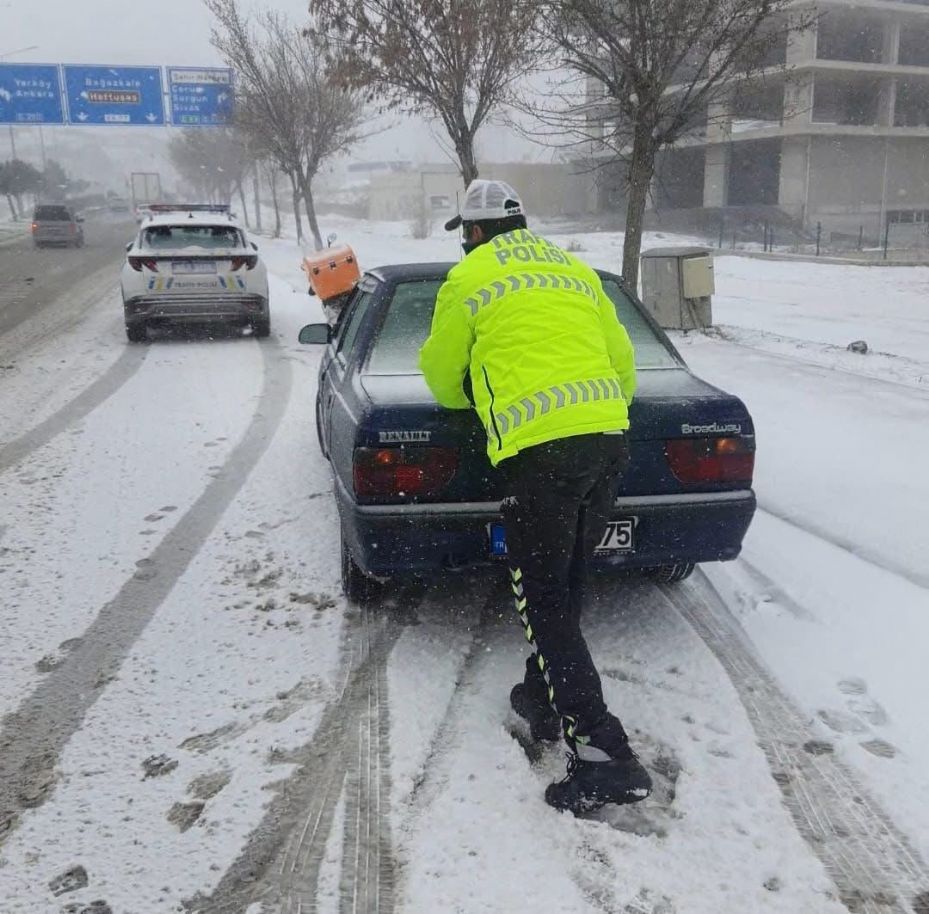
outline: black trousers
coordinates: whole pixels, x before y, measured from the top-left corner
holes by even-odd
[[[525,684],[535,694],[541,693],[562,717],[566,740],[572,748],[601,733],[609,744],[599,747],[612,754],[626,738],[620,723],[606,708],[599,677],[580,627],[590,559],[605,532],[619,476],[628,463],[628,447],[624,436],[595,434],[567,438],[528,448],[503,463],[508,494],[503,505],[512,581],[517,610],[534,653],[527,660]]]

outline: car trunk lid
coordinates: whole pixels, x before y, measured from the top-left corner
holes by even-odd
[[[694,377],[685,367],[670,369],[643,370],[638,373],[639,388],[630,410],[630,432],[631,464],[620,482],[619,495],[653,495],[745,488],[751,480],[705,480],[686,482],[677,477],[667,454],[683,441],[686,448],[706,440],[736,439],[754,451],[754,431],[748,411],[740,400]],[[503,497],[502,476],[488,462],[486,433],[473,410],[446,410],[436,403],[421,374],[390,375],[365,374],[360,381],[370,403],[358,426],[356,446],[369,448],[430,447],[455,450],[458,456],[457,469],[450,483],[432,501],[486,501]]]

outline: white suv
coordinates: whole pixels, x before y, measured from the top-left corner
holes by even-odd
[[[127,259],[120,274],[127,336],[132,343],[146,340],[148,325],[168,323],[205,323],[217,321],[250,325],[256,337],[267,337],[270,332],[269,295],[267,269],[259,257],[257,245],[249,241],[243,228],[223,209],[212,211],[205,207],[156,212],[142,221],[137,238],[127,246]]]

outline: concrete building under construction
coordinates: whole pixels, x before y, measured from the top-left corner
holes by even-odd
[[[653,192],[654,205],[660,210],[779,211],[799,228],[811,231],[820,222],[825,232],[880,238],[889,224],[897,241],[907,234],[925,237],[929,227],[929,0],[820,0],[816,27],[791,34],[772,49],[771,68],[736,88],[730,99],[707,112],[707,121],[686,140],[662,155]],[[600,207],[612,207],[621,193],[619,175],[601,184]]]

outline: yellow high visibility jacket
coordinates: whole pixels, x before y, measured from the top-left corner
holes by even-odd
[[[472,407],[462,385],[469,370],[475,408],[487,432],[489,457],[493,466],[535,444],[583,434],[626,430],[629,424],[627,407],[636,389],[633,346],[595,270],[532,231],[518,230],[496,237],[472,251],[450,271],[438,294],[430,335],[420,352],[420,368],[438,403],[454,410]]]

